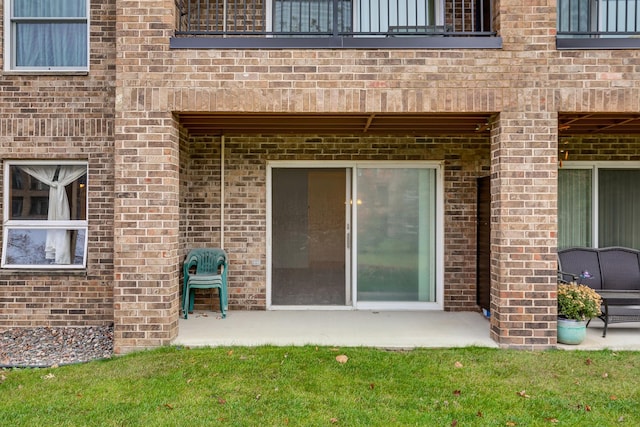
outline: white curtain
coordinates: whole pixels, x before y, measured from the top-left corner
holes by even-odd
[[[48,220],[70,220],[70,209],[65,187],[87,173],[85,165],[68,165],[60,166],[52,165],[50,166],[20,166],[22,170],[39,181],[46,184],[50,187],[49,194]],[[65,229],[49,229],[47,233],[45,248],[46,259],[51,259],[56,264],[71,264],[71,244],[69,231]],[[57,178],[56,171],[59,167]]]
[[[66,18],[80,18],[84,21],[87,16],[86,0],[13,0],[13,14],[16,18],[15,29],[15,37],[16,61],[18,66],[39,67],[82,67],[87,65],[87,23],[70,21]]]

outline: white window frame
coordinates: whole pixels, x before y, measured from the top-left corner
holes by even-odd
[[[67,20],[75,22],[86,22],[87,51],[86,66],[78,67],[69,66],[51,67],[33,67],[17,66],[16,61],[16,50],[15,45],[16,41],[15,24],[18,19],[13,16],[14,0],[6,0],[4,10],[4,53],[5,51],[4,71],[7,72],[63,73],[76,72],[81,72],[85,73],[89,71],[90,57],[90,0],[85,0],[86,3],[85,8],[86,14],[85,18],[77,17],[68,18],[60,17],[51,18],[44,21],[54,21],[58,22]]]
[[[88,162],[84,161],[63,160],[57,161],[46,160],[40,161],[29,160],[21,161],[5,161],[3,190],[4,194],[3,200],[4,204],[3,215],[3,236],[1,268],[5,269],[72,270],[85,269],[87,261],[88,226],[88,195],[86,198],[85,212],[87,212],[87,217],[83,220],[62,220],[58,221],[44,220],[20,220],[10,219],[10,212],[12,207],[11,200],[11,167],[23,165],[32,165],[36,166],[47,165],[60,165],[64,166],[73,165],[78,165],[85,166],[86,170],[86,187],[88,190],[89,173]],[[8,237],[9,231],[17,229],[30,229],[49,230],[53,229],[66,230],[84,230],[83,261],[81,264],[10,264],[6,261]]]
[[[640,162],[632,161],[564,161],[561,169],[591,170],[592,172],[592,223],[591,227],[592,239],[592,245],[595,249],[600,247],[599,236],[599,176],[599,169],[640,169]]]
[[[267,260],[266,268],[267,278],[266,294],[267,298],[267,310],[299,310],[303,309],[324,310],[383,310],[390,311],[397,310],[440,311],[444,310],[444,251],[445,247],[444,230],[445,217],[444,198],[444,163],[440,161],[357,161],[278,160],[267,162],[266,178],[267,188],[266,254]],[[435,301],[423,302],[358,302],[357,297],[357,269],[355,265],[358,241],[355,235],[357,228],[357,213],[355,209],[348,207],[350,211],[350,233],[351,237],[346,240],[351,244],[347,252],[351,258],[347,265],[347,273],[349,277],[349,294],[352,299],[343,306],[297,306],[275,305],[271,304],[272,282],[272,244],[273,240],[272,219],[272,187],[273,183],[272,172],[273,168],[342,168],[349,169],[351,174],[349,195],[354,198],[357,193],[357,170],[363,168],[434,169],[436,174],[435,243],[434,265],[435,269]]]

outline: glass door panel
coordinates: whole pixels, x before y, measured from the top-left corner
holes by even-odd
[[[357,252],[356,257],[357,301],[369,301],[436,302],[436,232],[435,228],[436,210],[436,172],[432,169],[359,168],[357,175],[356,221],[357,231]]]
[[[570,169],[565,168],[559,169],[558,178],[558,250],[574,246],[592,246],[592,231],[593,227],[592,216],[592,169]]]
[[[272,273],[271,300],[273,305],[343,305],[347,304],[346,267],[346,229],[347,171],[342,169],[273,168],[272,173]]]

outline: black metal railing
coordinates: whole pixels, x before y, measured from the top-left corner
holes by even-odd
[[[427,44],[432,45],[475,47],[471,39],[483,38],[494,40],[476,43],[479,47],[500,47],[501,42],[493,28],[494,17],[492,0],[176,0],[177,19],[175,36],[172,40],[172,47],[178,48],[199,47],[362,47],[408,47]]]
[[[558,0],[557,7],[557,44],[559,48],[640,48],[640,0]]]

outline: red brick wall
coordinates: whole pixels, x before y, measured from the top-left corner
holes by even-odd
[[[113,322],[113,286],[114,142],[115,60],[115,0],[108,0],[91,4],[91,40],[90,71],[85,75],[60,75],[3,73],[0,82],[0,160],[31,159],[71,159],[88,161],[89,233],[87,270],[82,272],[10,271],[0,269],[0,328],[18,326],[105,325]],[[6,55],[1,55],[0,67],[4,66]],[[5,3],[0,4],[0,16],[2,12]],[[0,185],[5,186],[1,175]]]
[[[476,248],[476,178],[489,174],[489,138],[429,138],[293,135],[280,136],[238,136],[225,138],[225,248],[230,254],[230,306],[232,310],[262,309],[266,308],[266,216],[267,210],[266,165],[269,160],[435,160],[444,161],[445,221],[445,309],[450,310],[477,310],[475,258]],[[220,138],[211,140],[199,139],[189,141],[191,159],[185,176],[190,181],[182,198],[184,208],[181,215],[182,229],[186,230],[186,247],[220,246]],[[211,304],[208,298],[203,304]]]
[[[578,135],[569,137],[561,137],[558,144],[559,158],[569,161],[640,161],[640,136],[632,135]]]

